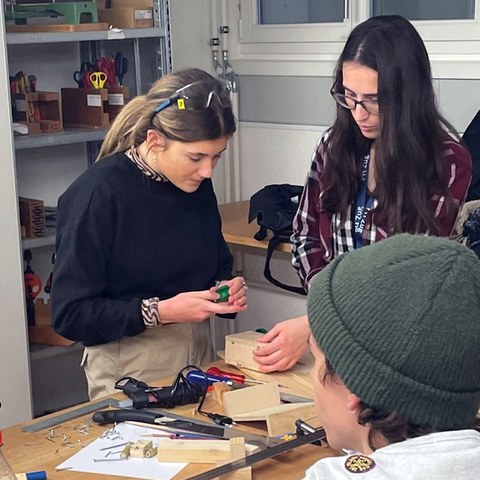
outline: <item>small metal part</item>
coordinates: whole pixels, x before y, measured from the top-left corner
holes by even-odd
[[[99,449],[99,451],[101,451],[110,450],[115,448],[124,446],[131,442],[125,442],[123,443],[114,445],[106,447]]]
[[[94,462],[104,462],[121,461],[128,460],[128,458],[124,457],[126,458],[108,458],[94,459]]]

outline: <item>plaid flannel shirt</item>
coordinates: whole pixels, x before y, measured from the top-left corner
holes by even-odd
[[[322,194],[324,190],[322,176],[328,155],[323,137],[319,142],[313,155],[311,167],[293,224],[292,247],[292,265],[297,272],[304,287],[308,290],[312,278],[334,258],[354,249],[352,213],[353,204],[344,212],[339,212],[332,215],[324,212],[322,205]],[[444,175],[455,203],[455,208],[450,212],[446,212],[444,196],[432,195],[432,204],[440,229],[439,236],[449,236],[452,232],[458,211],[464,203],[471,178],[472,165],[470,156],[466,149],[453,139],[443,142]],[[362,236],[364,245],[377,242],[390,236],[387,223],[380,221],[374,211],[377,204],[375,199],[371,210],[367,213],[364,230]]]

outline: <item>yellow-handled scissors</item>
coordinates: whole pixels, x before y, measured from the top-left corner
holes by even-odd
[[[107,75],[104,72],[98,71],[94,72],[92,72],[89,76],[90,80],[92,84],[95,89],[102,89],[107,79]]]

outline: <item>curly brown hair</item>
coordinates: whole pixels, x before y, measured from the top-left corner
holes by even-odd
[[[422,425],[414,424],[407,420],[396,412],[388,412],[371,406],[360,400],[358,415],[358,424],[369,427],[368,440],[369,447],[374,451],[383,446],[385,439],[389,444],[401,442],[405,440],[446,430],[429,425]],[[329,382],[341,381],[329,360],[325,357],[325,369],[320,380],[323,385]],[[471,427],[480,432],[480,418],[478,415]],[[384,440],[380,444],[379,440]]]

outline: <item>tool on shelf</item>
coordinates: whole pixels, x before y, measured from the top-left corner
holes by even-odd
[[[97,71],[105,73],[106,77],[106,81],[105,83],[106,87],[113,87],[117,86],[116,77],[116,70],[115,59],[111,54],[106,56],[102,56],[97,60],[96,67]]]
[[[53,271],[51,271],[48,277],[45,285],[44,288],[45,293],[50,294],[51,292],[52,279]],[[55,263],[56,255],[57,254],[53,253],[51,259],[52,267]]]
[[[80,65],[80,69],[75,71],[73,74],[74,81],[78,84],[79,88],[92,88],[92,84],[90,80],[90,74],[95,71],[95,65],[91,62],[87,61],[83,61]]]
[[[121,51],[118,51],[115,56],[115,71],[116,75],[118,78],[118,86],[123,86],[123,81],[124,77],[128,70],[129,65],[128,62],[128,58],[124,57]]]
[[[99,89],[103,88],[107,80],[107,76],[104,72],[100,71],[96,71],[91,73],[90,72],[89,78],[91,83],[95,89]]]
[[[35,307],[34,300],[38,295],[41,291],[42,287],[42,283],[40,278],[36,275],[30,265],[32,258],[32,252],[27,248],[24,252],[24,261],[26,262],[26,266],[24,272],[24,277],[26,300],[27,322],[29,326],[35,325]]]

